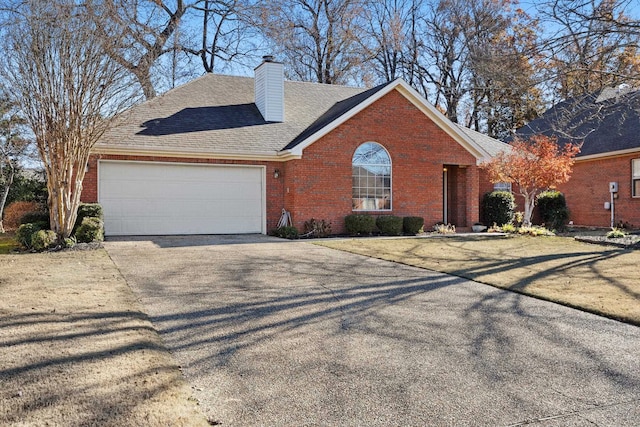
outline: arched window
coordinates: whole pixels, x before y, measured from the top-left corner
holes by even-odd
[[[366,142],[359,146],[354,153],[352,160],[352,180],[353,184],[352,199],[352,209],[356,211],[391,210],[391,160],[389,154],[383,146],[374,142]]]

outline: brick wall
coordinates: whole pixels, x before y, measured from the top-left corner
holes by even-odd
[[[637,228],[640,227],[640,198],[632,198],[631,178],[632,174],[631,165],[632,159],[640,158],[640,152],[636,154],[610,158],[576,162],[573,169],[573,173],[570,180],[559,188],[565,195],[570,212],[570,219],[577,225],[599,226],[606,227],[610,225],[610,211],[604,209],[604,203],[610,201],[608,183],[613,181],[618,182],[619,189],[618,197],[615,201],[615,223],[621,221],[630,223]]]
[[[368,212],[374,214],[391,214],[401,216],[421,216],[425,218],[425,229],[443,220],[443,165],[465,165],[455,170],[455,194],[450,195],[451,216],[450,221],[459,227],[469,226],[478,220],[479,178],[475,158],[430,120],[397,91],[394,90],[304,150],[303,159],[284,162],[261,162],[140,156],[92,155],[85,179],[82,200],[86,202],[97,202],[97,163],[98,159],[217,164],[257,164],[267,166],[267,229],[271,230],[277,223],[283,207],[291,212],[295,224],[302,232],[304,222],[312,218],[332,221],[333,233],[344,233],[344,217],[352,213],[352,156],[357,147],[364,142],[373,141],[382,144],[389,152],[392,162],[392,211]],[[280,179],[273,178],[275,168],[280,170]]]
[[[352,213],[352,156],[357,147],[364,142],[373,141],[385,147],[390,155],[392,163],[392,211],[378,212],[366,212],[374,214],[391,214],[401,216],[421,216],[425,218],[425,229],[443,220],[443,165],[467,165],[463,173],[470,179],[459,180],[471,194],[457,195],[465,198],[466,204],[463,209],[464,224],[456,226],[470,225],[478,219],[478,175],[475,158],[430,120],[397,91],[392,91],[376,102],[304,150],[302,159],[288,162],[285,173],[285,206],[291,211],[295,226],[302,229],[304,222],[311,218],[331,220],[334,233],[344,233],[344,217]]]

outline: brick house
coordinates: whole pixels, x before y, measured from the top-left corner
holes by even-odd
[[[268,58],[255,70],[255,78],[209,74],[130,109],[93,149],[85,178],[82,199],[86,202],[100,202],[104,208],[106,234],[112,235],[265,233],[275,227],[284,208],[290,212],[295,226],[302,230],[304,222],[312,218],[331,221],[333,233],[344,233],[344,217],[352,213],[387,214],[424,217],[427,228],[438,222],[448,222],[460,227],[468,227],[478,220],[480,191],[478,164],[504,148],[504,144],[451,122],[404,81],[397,80],[369,89],[298,82],[283,81],[283,65]]]
[[[624,85],[617,88],[608,88],[599,93],[587,95],[560,103],[548,110],[540,117],[517,131],[516,135],[526,137],[535,134],[542,134],[556,137],[559,144],[572,143],[581,144],[581,151],[577,157],[570,180],[557,189],[565,194],[570,213],[570,219],[575,225],[607,227],[611,225],[612,217],[610,183],[614,183],[618,190],[613,193],[613,224],[626,223],[636,228],[640,227],[640,90]]]

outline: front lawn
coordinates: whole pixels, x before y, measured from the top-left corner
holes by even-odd
[[[6,233],[2,233],[4,234],[0,234],[0,255],[9,253],[13,250],[18,248],[19,244],[15,240],[12,234]]]
[[[51,253],[0,255],[0,385],[0,425],[41,426],[207,426],[207,422],[198,409],[178,368],[140,307],[135,296],[105,251],[98,250]]]
[[[600,246],[578,242],[571,238],[564,237],[490,236],[484,235],[402,239],[339,239],[323,241],[318,244],[337,249],[447,273],[574,307],[631,323],[640,325],[640,251]]]

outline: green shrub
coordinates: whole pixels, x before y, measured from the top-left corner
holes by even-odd
[[[299,233],[296,227],[292,226],[283,226],[285,227],[280,227],[273,230],[271,234],[276,237],[284,238],[289,239],[295,239],[298,237]]]
[[[89,243],[95,241],[104,241],[104,226],[103,222],[100,218],[94,217],[84,217],[81,223],[78,227],[75,233],[75,237],[79,243]]]
[[[509,223],[510,224],[505,224],[501,227],[500,228],[501,231],[505,233],[516,233],[518,229],[519,228],[514,225]]]
[[[381,234],[391,236],[396,236],[402,234],[403,224],[403,219],[400,217],[392,215],[382,215],[377,217],[375,223],[377,227]]]
[[[43,228],[42,223],[27,223],[19,226],[16,231],[15,238],[18,243],[22,246],[26,248],[31,248],[32,242],[32,236],[37,232],[47,227],[45,225]]]
[[[512,223],[517,227],[521,227],[524,221],[524,212],[520,211],[516,211],[518,212],[515,212]]]
[[[65,238],[63,242],[63,246],[66,248],[70,248],[74,247],[77,243],[77,240],[75,236],[70,236],[72,237]]]
[[[102,220],[104,219],[103,210],[101,205],[97,203],[81,203],[78,208],[76,221],[74,227],[74,234],[82,223],[83,219],[87,217],[94,217]]]
[[[628,234],[622,229],[614,227],[612,230],[607,233],[606,237],[609,238],[624,238]]]
[[[409,216],[403,218],[403,230],[405,234],[411,235],[415,235],[424,232],[424,218],[420,217]]]
[[[55,244],[57,240],[57,236],[55,232],[51,230],[39,230],[32,235],[31,246],[34,250],[41,251],[45,250],[51,247]]]
[[[329,221],[321,220],[316,220],[312,218],[304,223],[304,233],[309,234],[314,237],[320,237],[320,238],[329,236],[331,233],[331,224]]]
[[[375,229],[376,220],[373,216],[364,214],[352,214],[345,217],[345,227],[348,233],[352,235],[368,235],[372,233]]]
[[[20,224],[34,223],[38,222],[42,222],[49,223],[50,219],[49,212],[35,211],[25,213],[20,219]]]
[[[558,230],[562,230],[565,228],[569,218],[569,211],[566,204],[566,200],[564,196],[561,192],[553,190],[548,190],[539,194],[536,199],[536,203],[542,220],[547,228]]]
[[[482,207],[484,222],[488,224],[495,224],[499,226],[510,223],[513,220],[515,207],[515,199],[512,193],[507,191],[492,191],[494,192],[487,193],[483,196]]]
[[[535,226],[524,227],[524,226],[517,229],[517,232],[522,235],[527,235],[536,237],[537,236],[555,236],[555,233],[543,227]]]

